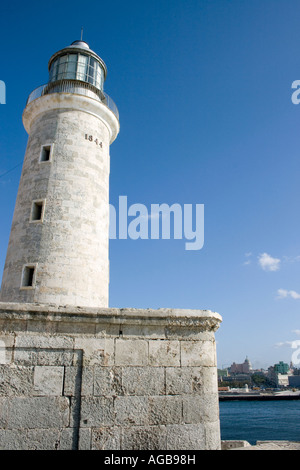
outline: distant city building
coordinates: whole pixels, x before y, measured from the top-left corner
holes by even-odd
[[[278,362],[280,363],[274,365],[275,372],[281,374],[288,374],[288,373],[290,370],[290,366],[282,361]]]
[[[218,374],[219,379],[220,378],[224,377],[228,377],[228,369],[219,369],[217,370]]]
[[[271,382],[273,382],[274,385],[279,388],[283,387],[287,387],[290,385],[289,381],[289,377],[293,375],[292,374],[290,370],[290,366],[282,361],[278,362],[280,363],[274,365],[274,366],[269,367],[268,372],[268,377]]]
[[[277,375],[276,386],[280,388],[281,387],[288,387],[289,385],[289,375],[287,374],[282,374],[278,373]]]
[[[243,364],[237,364],[234,362],[231,366],[229,370],[230,374],[248,374],[252,373],[252,366],[248,358],[247,356]]]
[[[289,386],[291,387],[300,388],[300,375],[298,374],[299,375],[294,375],[288,376]]]

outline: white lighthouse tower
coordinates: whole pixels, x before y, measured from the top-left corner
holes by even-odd
[[[29,135],[12,225],[2,282],[0,298],[1,302],[16,302],[95,307],[108,307],[109,269],[108,247],[109,239],[109,175],[110,161],[109,148],[119,132],[118,111],[113,102],[102,90],[107,71],[104,61],[81,39],[54,54],[49,60],[49,82],[33,91],[29,97],[23,115],[23,124]]]
[[[219,314],[206,310],[108,308],[109,264],[108,254],[109,232],[109,148],[119,132],[118,110],[103,90],[107,67],[82,39],[54,54],[49,60],[49,82],[30,94],[23,116],[24,126],[29,135],[12,225],[0,296],[0,361],[1,369],[0,426],[0,450],[112,450],[217,450],[221,448],[215,333],[222,319]]]

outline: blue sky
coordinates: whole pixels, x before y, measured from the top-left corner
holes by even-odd
[[[183,240],[112,240],[110,244],[110,306],[124,307],[209,309],[222,314],[223,322],[216,335],[219,366],[243,361],[247,354],[254,366],[266,367],[280,360],[290,362],[293,351],[289,342],[300,339],[300,243],[299,239],[300,163],[299,153],[300,107],[292,103],[292,81],[300,79],[300,4],[291,0],[173,0],[90,2],[59,2],[55,0],[48,4],[35,1],[8,3],[1,6],[1,56],[0,79],[6,83],[6,105],[0,105],[0,204],[1,214],[0,249],[0,271],[2,275],[21,167],[4,174],[23,161],[27,138],[21,117],[29,92],[48,81],[47,63],[51,55],[80,37],[80,29],[84,28],[84,39],[104,60],[109,70],[104,90],[113,98],[119,108],[121,131],[111,148],[110,202],[117,207],[119,195],[127,195],[128,204],[139,203],[149,206],[154,203],[205,204],[205,245],[200,251],[186,251]]]

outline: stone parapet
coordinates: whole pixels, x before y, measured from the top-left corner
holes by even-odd
[[[132,450],[212,450],[221,448],[220,434],[215,341],[214,334],[222,320],[219,314],[204,310],[89,308],[62,307],[34,304],[0,303],[0,449],[81,449]]]

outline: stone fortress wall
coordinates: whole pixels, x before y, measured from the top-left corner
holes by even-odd
[[[221,320],[220,316],[209,311],[173,310],[166,309],[152,310],[128,309],[90,309],[59,307],[44,305],[0,303],[0,436],[0,449],[95,450],[148,450],[221,449],[216,364],[216,351],[214,334]]]

